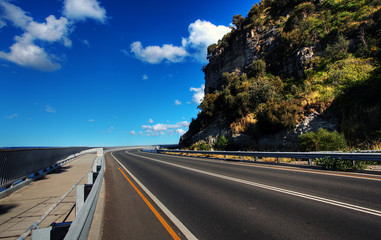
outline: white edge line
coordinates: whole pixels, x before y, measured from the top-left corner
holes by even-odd
[[[150,192],[124,165],[120,164],[122,163],[111,153],[112,156],[118,163],[130,176],[140,187],[155,203],[173,223],[183,234],[187,239],[192,240],[197,240],[197,239],[188,229],[175,215],[171,213],[169,209],[166,208],[164,204],[163,204],[157,199],[155,195]]]
[[[220,159],[216,158],[215,160],[202,159],[198,157],[191,157],[187,156],[175,155],[165,154],[165,155],[173,157],[177,157],[185,159],[201,161],[208,162],[215,162],[219,161],[221,163],[236,166],[244,166],[256,168],[263,168],[280,170],[285,171],[289,171],[302,172],[306,173],[324,175],[338,177],[352,178],[366,180],[377,181],[381,181],[381,179],[364,176],[358,175],[360,176],[352,175],[338,174],[332,173],[313,171],[306,170],[302,169],[296,169],[296,167],[298,166],[284,166],[286,167],[280,166],[264,166],[254,165],[252,165],[257,163],[255,162],[249,162],[253,164],[251,164],[243,162],[234,162],[236,163],[228,162],[224,159]],[[156,153],[152,153],[150,154],[154,154]]]
[[[324,203],[361,212],[381,217],[381,211],[350,204],[329,199],[311,195],[298,192],[271,186],[249,181],[231,177],[218,174],[191,168],[175,164],[166,162],[143,156],[136,155],[129,152],[125,153],[143,158],[169,165],[195,172],[196,172],[211,176],[240,183],[265,189],[290,195],[312,200]]]

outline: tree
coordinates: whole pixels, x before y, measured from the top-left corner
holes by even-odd
[[[243,24],[245,19],[241,14],[237,15],[234,15],[233,18],[232,24],[235,26],[237,30],[241,30],[243,28]]]

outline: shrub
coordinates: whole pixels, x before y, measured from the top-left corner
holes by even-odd
[[[336,42],[332,45],[328,45],[326,49],[326,56],[334,61],[340,60],[348,57],[348,55],[349,41],[345,39],[346,38],[342,35],[339,35],[339,36]]]
[[[265,103],[257,115],[258,119],[258,123],[261,127],[264,132],[273,133],[279,131],[279,130],[290,129],[296,126],[299,116],[299,108],[294,102],[290,101],[270,100]]]
[[[216,142],[214,146],[215,149],[218,150],[222,151],[226,150],[229,144],[229,140],[224,136],[220,136]]]
[[[299,136],[299,146],[302,151],[335,151],[343,149],[347,147],[347,144],[344,135],[337,132],[338,131],[330,132],[325,129],[321,128],[316,132],[308,132]]]
[[[335,170],[341,170],[345,171],[359,169],[357,170],[362,170],[366,168],[367,167],[367,163],[364,161],[357,161],[355,165],[353,165],[353,162],[349,160],[336,159],[332,159],[328,157],[324,157],[326,158],[319,158],[315,160],[316,164],[323,167],[324,169]]]
[[[262,60],[258,60],[256,61],[254,60],[248,72],[248,76],[249,78],[253,77],[256,78],[264,75],[266,68],[266,63]]]
[[[189,148],[192,150],[196,150],[209,151],[211,150],[211,146],[207,143],[205,141],[201,141],[199,142],[194,144]]]

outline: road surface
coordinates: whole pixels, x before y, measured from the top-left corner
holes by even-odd
[[[115,152],[106,156],[106,204],[104,216],[103,239],[282,239],[381,239],[381,176],[336,172],[329,172],[251,163],[237,163],[215,160],[146,153],[135,150]]]

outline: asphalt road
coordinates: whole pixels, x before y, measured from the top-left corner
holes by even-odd
[[[113,156],[120,162],[121,166],[110,156],[106,159],[106,195],[105,220],[103,230],[103,239],[170,239],[175,238],[169,233],[168,226],[179,238],[220,239],[381,239],[381,176],[309,170],[248,163],[233,163],[217,160],[211,160],[145,153],[134,150],[114,152]],[[163,224],[129,183],[127,177],[134,184],[168,225]],[[146,194],[137,181],[150,191],[152,195]],[[154,202],[156,197],[161,203]],[[160,203],[167,209],[162,210]],[[169,217],[167,211],[171,213]]]

